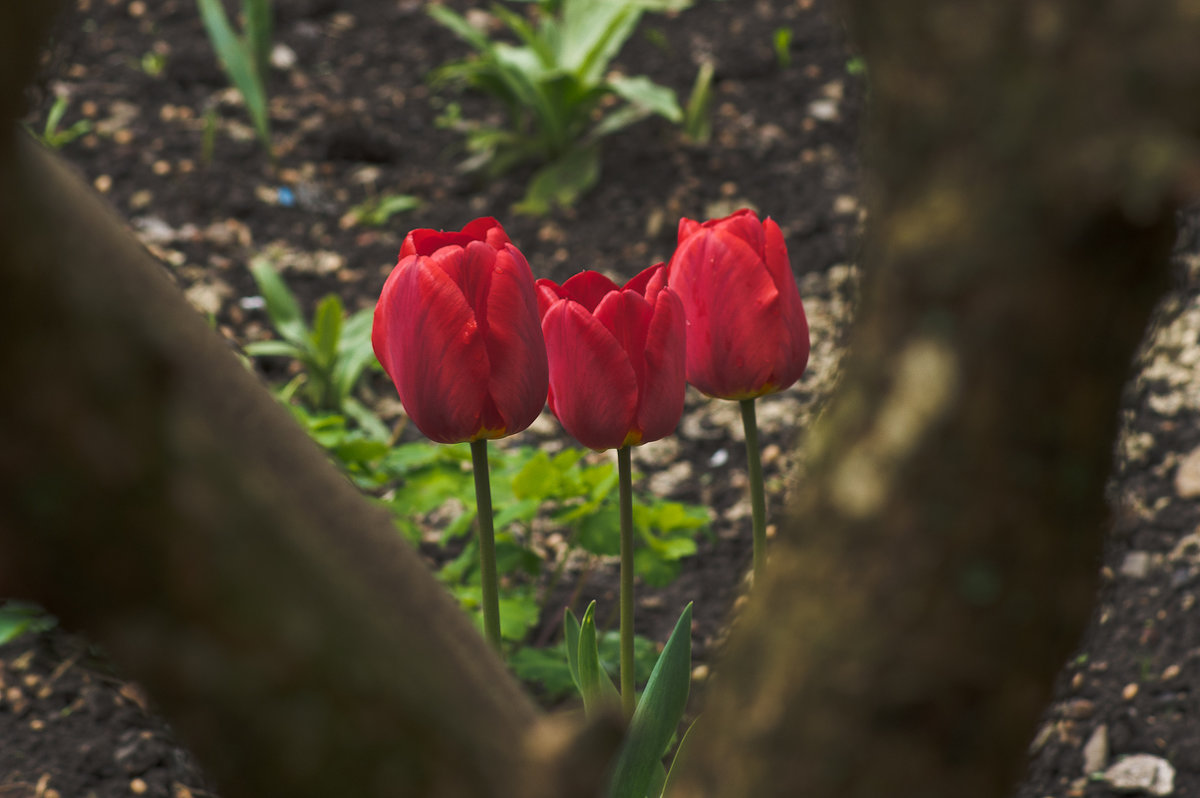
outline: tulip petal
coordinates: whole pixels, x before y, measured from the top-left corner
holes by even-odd
[[[645,373],[650,377],[644,385],[640,398],[637,416],[637,424],[642,434],[642,443],[658,440],[672,433],[678,424],[683,412],[686,388],[685,360],[686,356],[686,330],[683,304],[676,293],[668,288],[657,293],[644,350]]]
[[[680,219],[677,236],[677,243],[681,244],[685,240],[702,227],[700,222],[685,217]]]
[[[723,219],[710,221],[706,224],[727,234],[732,235],[746,242],[753,251],[762,257],[764,250],[764,236],[763,227],[755,213],[748,209],[742,209]]]
[[[618,286],[612,280],[597,272],[588,270],[578,273],[570,278],[563,284],[562,288],[566,296],[579,303],[589,312],[593,312],[607,293],[619,290]]]
[[[653,304],[657,294],[666,284],[666,268],[664,263],[658,263],[647,268],[631,279],[623,286],[621,290],[632,290],[643,296],[649,303]]]
[[[591,315],[605,327],[621,347],[634,370],[636,381],[636,400],[639,404],[646,380],[645,361],[644,355],[647,337],[654,308],[636,291],[616,290],[605,295]]]
[[[767,384],[775,369],[779,350],[780,308],[779,293],[760,257],[741,237],[724,233],[720,226],[702,230],[682,243],[670,261],[668,285],[677,292],[683,304],[687,320],[687,376],[689,381],[704,393],[721,398],[743,398],[750,396]]]
[[[460,289],[426,258],[414,257],[402,260],[387,282],[376,311],[376,322],[373,329],[373,345],[393,382],[408,414],[423,434],[437,442],[454,443],[472,439],[480,430],[482,410],[487,396],[489,366],[487,352],[473,313]]]
[[[550,370],[550,392],[553,397],[553,409],[566,431],[582,444],[597,451],[622,446],[635,421],[637,391],[636,376],[627,356],[613,335],[576,301],[562,300],[549,308],[542,321]]]
[[[481,217],[469,223],[460,231],[441,231],[430,229],[414,229],[407,234],[400,250],[400,259],[414,254],[429,255],[446,246],[466,246],[473,241],[482,241],[497,250],[510,241],[498,221],[491,217]]]
[[[442,272],[458,287],[473,312],[481,330],[486,330],[487,323],[486,306],[497,252],[482,242],[471,241],[465,247],[453,246],[442,247],[427,257],[427,263]]]
[[[795,276],[792,270],[783,235],[777,224],[768,217],[763,223],[765,263],[780,294],[781,304],[781,319],[783,326],[781,333],[781,358],[773,381],[779,389],[789,386],[801,376],[806,368],[810,352],[810,335],[806,317]]]
[[[510,240],[500,223],[494,217],[480,217],[465,225],[461,232],[469,236],[473,239],[481,241],[497,250],[503,249],[505,244],[509,244]]]
[[[541,411],[547,400],[548,378],[547,355],[533,287],[532,273],[525,259],[515,247],[508,245],[496,255],[486,306],[488,323],[484,336],[490,366],[489,393],[502,420],[503,435],[511,434],[527,428]]]
[[[567,294],[561,286],[546,278],[536,280],[535,286],[539,312],[539,316],[544,316],[549,307],[559,300],[568,298]]]

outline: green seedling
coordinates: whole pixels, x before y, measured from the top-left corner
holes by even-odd
[[[466,134],[467,157],[462,168],[497,176],[523,164],[538,165],[516,210],[533,214],[547,213],[553,205],[570,206],[599,180],[601,139],[654,114],[679,124],[684,118],[673,91],[644,76],[609,74],[609,65],[633,33],[644,11],[678,10],[687,6],[691,0],[565,0],[538,4],[534,22],[496,3],[491,9],[521,44],[493,41],[445,5],[430,5],[427,13],[474,48],[474,57],[444,65],[433,74],[434,85],[472,88],[492,96],[505,109],[505,125],[457,120],[455,126]]]
[[[60,127],[64,115],[69,105],[69,99],[64,95],[59,95],[48,113],[41,135],[35,134],[44,144],[53,149],[60,149],[75,140],[91,131],[93,126],[90,121],[86,119],[79,120],[69,127],[64,129]]]
[[[267,100],[266,80],[269,70],[273,23],[270,0],[242,0],[243,33],[239,36],[234,30],[220,0],[195,0],[212,48],[231,82],[241,95],[245,103],[257,136],[269,155],[273,156]]]

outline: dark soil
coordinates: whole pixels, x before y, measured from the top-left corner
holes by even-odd
[[[276,39],[296,56],[294,64],[272,71],[269,88],[278,164],[269,163],[213,56],[191,0],[77,0],[57,28],[44,65],[45,82],[31,90],[30,124],[38,130],[57,94],[71,98],[63,127],[87,118],[93,131],[64,147],[63,154],[123,214],[192,300],[235,345],[270,336],[245,265],[253,255],[268,253],[309,310],[326,293],[337,292],[350,310],[372,305],[408,228],[457,228],[478,215],[498,216],[537,274],[560,281],[584,267],[627,277],[672,253],[678,217],[709,218],[749,205],[781,223],[814,327],[814,359],[804,380],[781,398],[782,421],[764,425],[768,479],[781,487],[795,428],[802,428],[829,394],[853,297],[858,227],[856,139],[865,86],[847,68],[850,57],[825,0],[701,1],[677,16],[648,15],[616,63],[627,75],[647,74],[686,98],[700,61],[711,59],[716,66],[713,140],[706,145],[687,143],[665,121],[647,121],[607,140],[601,183],[574,207],[537,219],[512,213],[528,171],[489,184],[456,171],[459,138],[436,124],[445,104],[425,82],[429,70],[467,50],[425,15],[421,0],[294,0],[277,4]],[[1162,755],[1177,768],[1176,795],[1200,795],[1200,731],[1194,727],[1200,636],[1191,619],[1200,564],[1171,554],[1200,518],[1194,503],[1180,501],[1170,480],[1180,456],[1200,443],[1189,408],[1164,416],[1149,401],[1171,387],[1140,378],[1127,393],[1126,433],[1151,442],[1134,458],[1125,446],[1111,492],[1118,517],[1110,541],[1098,614],[1077,659],[1066,665],[1018,796],[1108,796],[1110,786],[1084,778],[1081,747],[1103,725],[1113,759],[1132,752]],[[148,707],[138,688],[114,675],[87,642],[58,630],[0,646],[0,797],[211,795],[195,763]],[[643,591],[638,632],[662,641],[684,601],[697,599],[695,641],[698,661],[708,662],[739,592],[750,555],[741,445],[726,434],[728,417],[693,395],[674,448],[640,453],[639,470],[668,477],[677,461],[691,466],[680,478],[659,481],[671,497],[713,507],[714,535],[666,591]],[[378,228],[350,222],[350,209],[373,196],[415,194],[424,204]],[[1185,263],[1178,293],[1164,304],[1164,326],[1186,310],[1200,283]],[[363,396],[387,415],[392,389],[373,376]],[[612,573],[598,573],[587,590],[611,602]],[[217,121],[211,161],[205,160],[206,114]],[[468,117],[489,112],[486,102],[466,96],[461,103]],[[786,59],[774,50],[777,30],[792,32]],[[562,438],[554,429],[527,433],[527,443]],[[288,364],[268,361],[266,377],[279,381]],[[1131,553],[1148,557],[1141,576],[1127,564]],[[1197,242],[1181,235],[1181,265]],[[771,513],[779,515],[784,491],[774,491]]]

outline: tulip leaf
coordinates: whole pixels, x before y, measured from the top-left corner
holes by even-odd
[[[671,765],[667,772],[663,783],[661,789],[658,794],[661,798],[665,798],[679,772],[677,768],[681,761],[681,757],[685,752],[688,745],[691,740],[691,733],[695,728],[698,717],[688,727],[676,748]]]
[[[640,798],[646,795],[662,762],[663,755],[683,715],[690,687],[691,669],[691,626],[692,606],[690,602],[684,609],[653,670],[633,715],[626,738],[618,754],[606,795],[610,798]]]
[[[281,277],[266,258],[256,258],[249,264],[249,269],[265,302],[267,313],[275,329],[283,339],[303,348],[307,345],[308,329],[295,298]]]
[[[306,352],[290,342],[274,339],[247,343],[244,347],[244,352],[251,357],[286,357],[299,360],[304,358]]]
[[[317,360],[322,366],[329,367],[336,362],[343,323],[343,307],[339,298],[331,293],[320,301],[315,311],[311,336]]]
[[[674,90],[656,83],[644,76],[627,77],[623,76],[614,76],[608,84],[618,95],[635,105],[660,115],[675,123],[683,121],[683,112],[678,104]]]
[[[599,149],[594,145],[573,148],[560,157],[537,170],[528,185],[525,197],[514,207],[518,212],[539,215],[547,213],[554,204],[568,207],[598,181],[600,172]]]
[[[244,41],[234,32],[220,0],[196,0],[203,23],[213,48],[230,79],[244,100],[257,134],[264,147],[270,150],[270,136],[269,119],[264,82],[266,76],[258,72],[250,38]],[[257,42],[264,33],[254,29],[250,34]]]
[[[596,602],[592,601],[586,610],[580,628],[577,659],[581,692],[587,717],[593,716],[607,707],[615,707],[620,705],[620,696],[607,673],[600,664],[594,615]]]
[[[570,608],[564,608],[564,643],[569,671],[572,679],[577,689],[582,695],[582,687],[580,677],[578,661],[578,652],[581,624]]]

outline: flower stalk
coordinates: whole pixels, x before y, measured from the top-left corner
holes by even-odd
[[[632,717],[636,705],[634,661],[634,583],[632,493],[631,447],[626,445],[617,449],[618,468],[620,532],[620,586],[619,590],[620,628],[620,689],[623,713],[627,720]]]
[[[747,398],[739,401],[743,422],[748,462],[748,472],[752,511],[753,545],[753,567],[754,585],[760,585],[765,575],[766,556],[765,504],[764,484],[756,419],[755,398]]]
[[[470,441],[476,497],[482,595],[481,599],[484,621],[485,637],[495,651],[501,652],[501,637],[499,611],[497,570],[493,518],[486,438]]]

